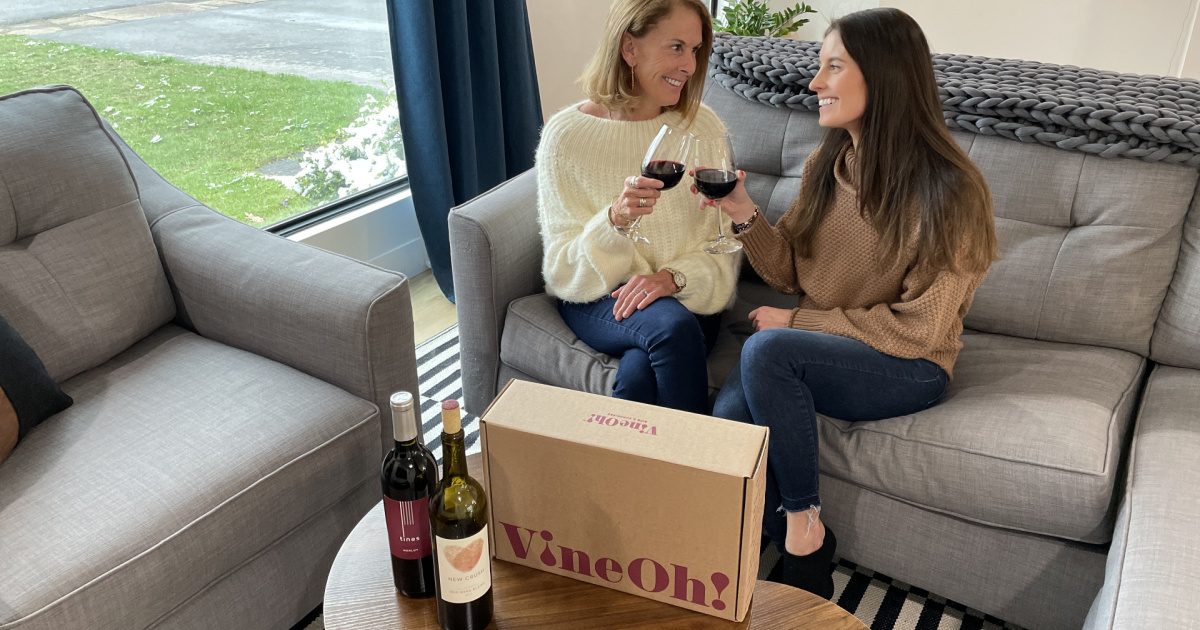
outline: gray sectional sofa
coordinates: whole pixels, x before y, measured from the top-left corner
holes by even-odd
[[[59,86],[0,96],[0,313],[39,354],[51,376],[75,399],[72,407],[37,426],[0,467],[0,628],[7,630],[288,629],[321,602],[329,568],[345,536],[381,497],[378,475],[383,446],[391,444],[390,424],[379,417],[391,391],[417,388],[410,300],[405,277],[274,236],[222,216],[170,185],[129,149],[77,91]]]
[[[1200,546],[1195,542],[1200,530],[1200,214],[1196,168],[1099,156],[960,131],[954,136],[984,173],[992,191],[1002,255],[975,296],[953,381],[943,404],[919,414],[859,425],[825,417],[820,424],[823,513],[839,536],[841,556],[1027,628],[1200,628]],[[510,377],[602,393],[610,393],[618,361],[583,345],[560,319],[540,276],[542,246],[536,228],[536,177],[530,171],[451,212],[450,221],[466,408],[481,411]],[[805,159],[823,137],[814,113],[765,106],[710,83],[704,99],[728,125],[752,196],[775,222],[798,193]],[[744,317],[756,305],[795,306],[795,297],[780,295],[747,272],[709,365],[712,388],[721,385],[751,330]]]

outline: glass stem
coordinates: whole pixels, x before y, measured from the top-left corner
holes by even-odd
[[[723,234],[722,221],[722,200],[718,199],[715,204],[717,213],[718,241],[722,241],[725,240],[725,235]]]

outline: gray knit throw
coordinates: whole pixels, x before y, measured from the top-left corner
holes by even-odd
[[[943,54],[933,55],[933,66],[947,126],[985,135],[997,135],[1022,142],[1037,143],[1113,158],[1117,157],[1200,166],[1200,82],[1188,79],[1128,74],[1018,60]],[[751,100],[777,107],[817,111],[817,96],[807,87],[819,68],[820,42],[717,34],[712,55],[710,74],[720,85]]]

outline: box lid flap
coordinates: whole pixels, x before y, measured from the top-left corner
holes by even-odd
[[[763,427],[544,385],[515,380],[510,382],[481,418],[487,424],[636,455],[716,473],[749,478],[754,475],[767,433]]]

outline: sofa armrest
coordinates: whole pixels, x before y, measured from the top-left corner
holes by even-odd
[[[123,151],[137,184],[140,199],[176,301],[179,322],[205,337],[278,361],[339,387],[379,406],[381,447],[384,453],[393,446],[388,400],[395,390],[418,391],[411,302],[406,277],[258,230],[213,211],[166,181],[109,129]]]
[[[1085,626],[1088,630],[1183,628],[1200,628],[1200,602],[1191,591],[1200,578],[1200,550],[1195,541],[1200,528],[1200,371],[1159,366],[1151,374],[1136,421],[1125,494],[1119,512],[1107,562],[1104,586],[1091,607]]]
[[[461,352],[461,366],[465,408],[475,413],[482,413],[498,392],[497,374],[500,364],[500,339],[509,303],[516,299],[543,291],[544,285],[541,272],[542,246],[537,216],[536,174],[532,169],[452,210],[448,220]]]

